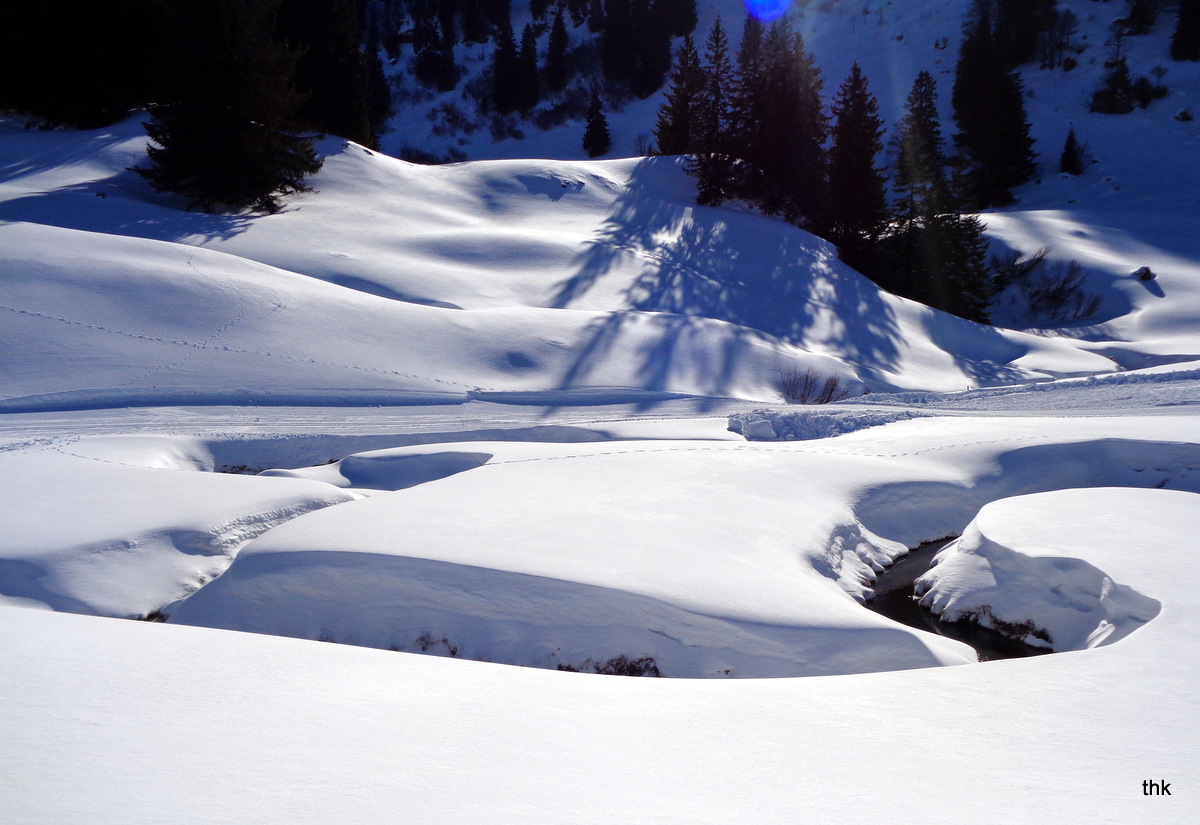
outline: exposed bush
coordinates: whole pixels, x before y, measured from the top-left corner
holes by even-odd
[[[623,655],[598,663],[589,659],[583,666],[590,666],[594,673],[605,675],[633,676],[637,677],[646,676],[661,678],[661,673],[652,657],[644,657],[632,660]],[[566,663],[560,663],[556,666],[558,671],[569,672],[580,672],[579,667]]]
[[[1041,322],[1062,323],[1085,319],[1094,314],[1101,304],[1100,296],[1085,292],[1086,271],[1078,261],[1058,262],[1051,266],[1047,265],[1048,249],[1044,248],[1025,258],[1015,251],[991,259],[997,291],[1013,286],[1023,296],[1031,316]]]
[[[650,657],[644,657],[632,660],[623,655],[593,665],[594,671],[598,674],[608,675],[661,677],[661,673],[654,659]]]
[[[826,404],[842,400],[850,395],[851,390],[839,375],[823,376],[811,368],[802,372],[797,369],[785,370],[781,377],[780,390],[786,403],[811,404]]]
[[[464,161],[468,159],[466,153],[452,147],[448,149],[446,155],[438,155],[432,152],[416,147],[405,145],[400,149],[399,154],[400,159],[413,163],[425,165],[438,165]]]
[[[473,120],[458,108],[457,104],[451,101],[447,101],[438,105],[427,114],[428,119],[435,122],[430,131],[435,136],[446,136],[462,134],[471,134],[477,130],[479,123]]]

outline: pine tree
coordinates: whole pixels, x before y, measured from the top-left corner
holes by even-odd
[[[163,45],[171,10],[165,0],[108,0],[103,3],[81,3],[76,0],[23,0],[7,4],[0,32],[0,109],[11,109],[45,118],[51,123],[86,128],[105,126],[127,116],[132,109],[163,98],[166,56]]]
[[[598,90],[593,88],[586,120],[586,125],[582,143],[582,148],[588,153],[589,157],[597,157],[607,153],[611,146],[611,139],[607,122],[599,95]]]
[[[801,226],[819,224],[823,207],[826,158],[824,148],[827,132],[827,119],[823,111],[820,72],[805,49],[802,37],[781,20],[771,25],[762,41],[750,106],[754,118],[739,129],[747,138],[742,146],[743,156],[758,172],[758,181],[745,193],[760,204],[768,214],[778,213]]]
[[[540,98],[537,58],[536,38],[531,25],[527,23],[523,31],[520,51],[517,59],[518,107],[521,111],[527,113],[536,106]]]
[[[1126,18],[1131,34],[1137,35],[1147,33],[1153,28],[1161,7],[1162,0],[1126,0]]]
[[[995,52],[1004,69],[1011,69],[1033,59],[1036,53],[1039,35],[1052,27],[1055,21],[1055,0],[976,0],[969,14],[976,17],[987,7],[986,13],[992,23]]]
[[[1200,0],[1180,0],[1177,24],[1172,38],[1170,55],[1174,61],[1200,61]]]
[[[906,102],[905,112],[898,126],[898,157],[896,167],[896,184],[902,190],[913,190],[921,187],[934,190],[945,190],[943,142],[937,105],[937,91],[935,81],[927,71],[921,71],[915,81]]]
[[[899,153],[896,178],[897,197],[889,227],[881,245],[884,266],[876,281],[891,291],[974,321],[987,322],[990,297],[990,275],[986,262],[987,242],[979,219],[960,213],[961,173],[956,173],[952,182],[947,180],[937,115],[936,84],[928,72],[921,72],[915,81],[898,128]]]
[[[737,148],[737,155],[741,158],[750,159],[759,154],[758,142],[763,118],[764,94],[760,84],[764,30],[760,21],[752,15],[747,15],[744,21],[737,59],[730,102],[731,116],[731,141]]]
[[[729,182],[731,161],[728,133],[731,128],[730,98],[732,91],[734,74],[729,55],[727,36],[719,15],[711,27],[706,43],[703,71],[704,81],[697,114],[695,155],[686,170],[697,177],[697,202],[703,204],[719,204],[725,197],[725,189]]]
[[[178,13],[173,52],[173,97],[154,107],[145,131],[154,143],[147,148],[151,166],[135,170],[157,189],[182,194],[203,210],[254,208],[273,213],[281,207],[280,197],[309,189],[303,180],[321,168],[310,137],[294,133],[292,119],[299,101],[293,87],[297,53],[273,41],[278,3],[273,0],[213,0],[205,3],[183,4]]]
[[[1002,205],[1012,202],[1011,188],[1029,180],[1036,171],[1036,156],[1024,107],[1023,88],[1019,76],[1006,68],[996,41],[987,0],[978,0],[968,21],[957,65],[952,100],[958,131],[954,138],[955,145],[970,161],[966,177],[967,198],[979,206]]]
[[[368,109],[368,76],[366,60],[359,41],[356,9],[353,0],[283,0],[277,30],[284,40],[301,52],[296,68],[296,85],[302,100],[298,115],[305,124],[313,130],[334,134],[371,147],[374,139]]]
[[[1103,85],[1093,93],[1089,111],[1110,114],[1125,114],[1131,112],[1136,104],[1132,82],[1127,62],[1124,58],[1119,58],[1114,64],[1105,77]]]
[[[675,64],[669,76],[670,86],[664,101],[660,106],[654,136],[658,153],[668,155],[688,154],[697,151],[698,141],[699,117],[705,79],[692,38],[690,34],[685,37],[676,54]]]
[[[649,3],[634,2],[629,5],[629,22],[631,29],[629,39],[625,78],[630,90],[638,99],[645,99],[662,87],[671,65],[671,19],[669,15],[669,7],[660,2]],[[606,32],[606,38],[612,34],[612,26]]]
[[[878,113],[878,105],[858,64],[854,62],[849,76],[840,89],[833,105],[832,145],[829,166],[828,237],[840,247],[842,259],[859,270],[876,268],[871,252],[888,219],[886,184],[882,169],[875,165],[882,146],[883,125]]]
[[[518,109],[522,102],[518,60],[518,52],[510,19],[506,19],[495,31],[495,46],[492,56],[492,101],[495,108],[500,114],[508,114]]]
[[[731,122],[730,98],[733,88],[734,74],[729,55],[728,38],[719,15],[710,29],[706,42],[703,68],[704,80],[698,112],[697,139],[699,144],[695,151],[706,153],[723,152],[727,150],[725,138]]]
[[[1060,171],[1074,176],[1082,175],[1084,169],[1085,149],[1078,141],[1072,127],[1068,133],[1060,159]]]
[[[367,54],[368,83],[367,92],[368,115],[372,137],[371,145],[377,147],[381,136],[386,129],[387,122],[392,112],[391,90],[378,51],[372,51]]]
[[[548,48],[545,67],[545,74],[547,89],[551,92],[558,92],[565,88],[568,77],[567,52],[569,45],[569,38],[566,28],[561,7],[556,13],[552,24],[548,41]]]
[[[630,72],[632,33],[629,0],[604,0],[603,10],[604,26],[601,38],[601,58],[604,77],[610,83],[626,83]]]
[[[457,85],[458,69],[454,61],[453,52],[442,35],[438,23],[432,17],[418,20],[414,28],[413,46],[416,57],[414,65],[414,72],[418,80],[425,85],[436,88],[440,92],[450,91]]]

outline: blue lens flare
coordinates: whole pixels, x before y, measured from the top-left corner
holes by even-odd
[[[772,21],[783,15],[791,4],[791,0],[744,0],[748,13],[763,21]]]

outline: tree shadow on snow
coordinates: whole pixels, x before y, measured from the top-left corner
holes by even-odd
[[[652,343],[642,348],[637,371],[646,390],[664,390],[679,346],[691,336],[714,335],[704,318],[728,322],[727,337],[702,372],[711,394],[720,395],[736,372],[743,355],[753,343],[777,339],[794,345],[827,351],[868,372],[886,370],[898,363],[900,332],[895,315],[877,287],[838,261],[833,246],[791,225],[731,209],[691,207],[661,195],[654,181],[663,174],[654,158],[637,165],[624,192],[600,230],[580,256],[577,273],[559,285],[551,306],[567,308],[605,278],[620,278],[629,282],[623,290],[628,311],[615,313],[592,325],[591,337],[565,378],[565,387],[585,378],[590,364],[603,355],[632,323],[653,326]]]

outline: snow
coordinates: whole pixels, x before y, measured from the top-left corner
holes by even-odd
[[[1191,539],[1180,530],[1146,532],[1146,522],[1179,525],[1195,513],[1200,501],[1195,495],[1171,491],[1108,489],[1063,490],[1000,500],[985,505],[961,537],[941,552],[934,568],[917,582],[923,603],[949,622],[974,612],[987,611],[980,623],[1004,623],[1029,625],[1027,643],[1063,651],[1113,644],[1159,616],[1162,603],[1134,589],[1157,572],[1177,569]],[[1131,509],[1140,515],[1136,522],[1127,516]]]
[[[1196,789],[1196,600],[1186,576],[1200,505],[1200,254],[1194,218],[1200,141],[1171,115],[1194,99],[1198,67],[1171,63],[1169,98],[1127,117],[1089,115],[1082,103],[1103,70],[1102,33],[1120,5],[1071,0],[1089,44],[1074,73],[1024,69],[1043,173],[1010,207],[983,215],[996,245],[1082,262],[1103,305],[1098,317],[1050,330],[981,328],[878,291],[808,233],[733,208],[701,209],[677,158],[581,160],[570,130],[468,148],[485,162],[420,168],[330,137],[316,188],[273,216],[190,214],[125,170],[145,158],[138,117],[97,132],[35,131],[0,122],[0,732],[0,788],[6,822],[335,822],[409,820],[423,822],[929,822],[1192,822]],[[801,24],[831,89],[858,58],[892,122],[918,68],[937,70],[945,109],[962,1],[806,4]],[[951,616],[969,612],[1042,631],[1059,654],[979,664],[962,644],[895,624],[865,609],[876,574],[909,546],[961,534],[927,578],[926,599]],[[782,372],[810,369],[871,393],[819,408],[781,403]],[[1053,168],[1068,119],[1098,160],[1080,179],[1060,179]],[[617,678],[586,672],[618,657],[652,657],[663,678]],[[1165,24],[1129,42],[1137,74],[1164,58]],[[651,122],[654,98],[612,119],[620,148]],[[701,29],[718,9],[736,37],[737,5],[701,2]],[[1144,797],[1147,779],[1172,783],[1172,796]],[[126,620],[163,610],[165,624]]]

